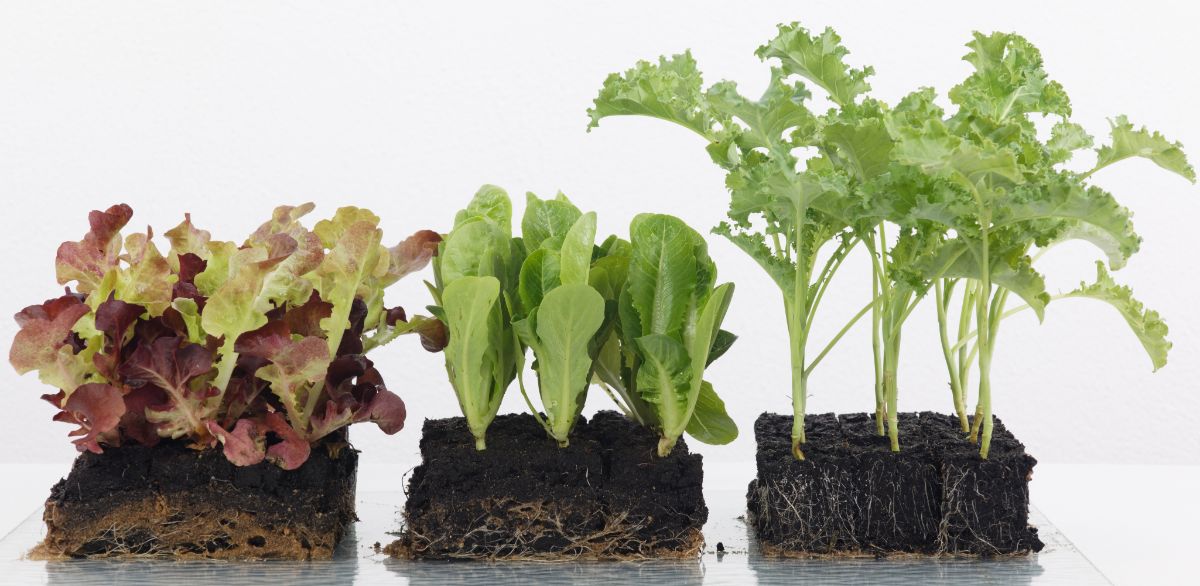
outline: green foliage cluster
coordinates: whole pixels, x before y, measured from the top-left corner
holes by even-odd
[[[767,88],[758,100],[742,96],[734,82],[722,81],[705,88],[690,52],[642,63],[607,78],[590,112],[590,129],[608,116],[645,115],[673,122],[702,136],[711,159],[725,171],[730,200],[728,219],[714,229],[757,261],[782,291],[789,331],[794,419],[793,454],[802,460],[808,376],[849,328],[867,314],[871,315],[877,428],[899,450],[897,427],[899,358],[903,326],[920,300],[933,290],[954,405],[966,432],[986,459],[992,431],[991,363],[1000,321],[1020,309],[1030,308],[1041,318],[1048,303],[1057,298],[1086,297],[1105,301],[1121,313],[1158,367],[1166,362],[1167,328],[1157,313],[1146,309],[1100,265],[1097,281],[1052,298],[1033,262],[1057,243],[1075,239],[1093,243],[1106,255],[1109,268],[1120,269],[1141,244],[1127,209],[1090,180],[1097,171],[1124,159],[1142,157],[1193,182],[1196,178],[1179,145],[1119,117],[1112,120],[1110,142],[1096,149],[1096,165],[1082,173],[1065,168],[1076,152],[1093,147],[1093,138],[1071,119],[1070,101],[1061,85],[1048,78],[1039,50],[1018,34],[974,34],[965,58],[974,71],[948,94],[951,110],[943,110],[933,89],[921,88],[891,105],[869,95],[871,67],[852,68],[839,36],[829,28],[818,34],[791,23],[755,53],[772,64]],[[813,320],[831,280],[849,253],[861,244],[871,256],[872,289],[863,307],[815,357],[808,349]],[[974,419],[967,416],[966,390],[972,365],[978,367],[978,400]],[[823,113],[810,106],[813,86],[833,105]],[[1047,137],[1035,123],[1044,118],[1054,123]],[[1006,309],[1012,294],[1024,301],[1022,308]]]
[[[511,233],[512,205],[504,190],[485,185],[456,217],[434,260],[434,282],[429,285],[437,304],[429,308],[449,329],[449,342],[445,350],[447,371],[478,449],[486,449],[486,431],[498,411],[507,388],[516,378],[531,412],[559,444],[566,447],[593,381],[604,386],[628,416],[660,433],[659,455],[667,456],[684,431],[706,443],[729,443],[738,432],[711,385],[703,379],[705,367],[728,348],[735,337],[719,329],[733,292],[733,284],[716,285],[716,270],[702,237],[676,217],[645,213],[632,220],[629,241],[613,236],[596,245],[596,213],[583,213],[562,194],[545,201],[530,193],[518,238]],[[527,349],[532,351],[542,409],[535,407],[522,379]]]

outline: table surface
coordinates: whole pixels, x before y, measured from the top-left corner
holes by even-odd
[[[952,563],[893,563],[885,567],[870,562],[759,564],[737,516],[738,493],[723,485],[707,491],[712,513],[705,534],[720,533],[733,554],[723,561],[710,553],[698,565],[658,564],[646,566],[578,565],[554,569],[509,567],[504,577],[517,581],[567,579],[577,584],[624,577],[646,583],[665,582],[747,583],[737,578],[755,579],[762,584],[803,579],[808,583],[843,583],[846,578],[871,573],[880,584],[882,576],[901,584],[915,580],[935,584],[989,576],[1005,583],[1103,583],[1100,572],[1115,584],[1192,584],[1194,576],[1186,562],[1197,544],[1193,529],[1200,523],[1200,507],[1193,499],[1200,491],[1200,466],[1145,466],[1039,464],[1030,490],[1036,510],[1033,518],[1053,527],[1058,545],[1036,562],[993,567]],[[0,534],[8,547],[35,539],[41,525],[29,517],[39,508],[51,484],[66,473],[64,465],[0,464],[5,487],[0,505]],[[358,558],[372,557],[364,548],[394,528],[401,495],[394,492],[393,471],[363,467],[359,476],[360,506],[368,507],[353,547],[360,550]],[[420,583],[426,578],[447,577],[446,568],[405,565],[377,559],[377,565],[359,564],[359,583],[373,582],[372,575],[392,583]],[[115,566],[111,564],[88,569],[121,572],[124,583],[136,577],[139,584],[178,580],[181,576],[167,566]],[[66,566],[29,572],[26,579],[70,584],[83,575]],[[459,583],[490,583],[497,578],[494,564],[489,571],[475,572],[471,567],[458,567],[451,573]],[[720,478],[718,471],[709,471],[709,478]],[[362,573],[361,568],[373,568],[377,573]]]

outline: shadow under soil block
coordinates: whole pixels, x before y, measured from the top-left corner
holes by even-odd
[[[246,467],[235,466],[226,459],[220,449],[192,450],[180,442],[165,441],[153,447],[134,445],[105,449],[103,454],[82,453],[77,458],[68,477],[56,483],[43,511],[48,535],[32,555],[45,558],[78,557],[159,557],[237,559],[329,559],[350,525],[355,521],[355,481],[357,453],[342,439],[314,446],[309,460],[296,470],[286,471],[268,462]]]
[[[877,436],[873,414],[808,415],[804,462],[791,456],[791,416],[763,413],[755,423],[758,475],[749,485],[748,516],[765,552],[778,555],[887,555],[891,554],[982,555],[1019,554],[1040,551],[1044,546],[1028,523],[1028,483],[1036,461],[997,419],[988,461],[979,459],[978,446],[967,441],[955,417],[929,412],[899,414],[901,452],[891,453],[887,437]]]
[[[653,557],[684,558],[698,556],[703,544],[701,529],[708,516],[702,493],[702,456],[689,453],[682,438],[668,458],[656,457],[657,435],[613,411],[597,413],[589,422],[581,417],[566,448],[560,448],[529,414],[498,416],[488,430],[486,451],[477,451],[463,417],[425,421],[420,448],[424,462],[413,470],[407,491],[404,534],[386,550],[396,557],[438,559],[461,558],[502,559],[632,559]]]

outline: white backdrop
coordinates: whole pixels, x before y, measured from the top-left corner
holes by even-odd
[[[1049,69],[1073,97],[1077,120],[1098,136],[1107,136],[1106,117],[1122,113],[1192,147],[1193,161],[1200,161],[1195,12],[1187,2],[1094,3],[1010,2],[972,7],[958,2],[706,2],[403,3],[206,3],[185,8],[168,3],[0,3],[0,275],[0,313],[9,314],[57,293],[52,261],[58,242],[82,237],[88,210],[124,201],[136,210],[132,228],[152,224],[162,233],[191,211],[195,222],[221,238],[240,240],[279,203],[315,201],[320,215],[351,203],[381,213],[388,241],[395,241],[419,228],[447,229],[453,214],[485,182],[505,186],[522,210],[526,189],[547,197],[561,188],[582,208],[598,210],[602,233],[624,232],[637,211],[671,211],[704,231],[723,217],[727,200],[720,174],[694,135],[665,123],[643,119],[610,119],[589,135],[585,113],[605,76],[640,59],[692,48],[708,80],[734,79],[751,95],[765,84],[767,69],[751,53],[774,33],[775,23],[801,19],[809,28],[836,27],[851,50],[850,63],[875,65],[874,93],[889,102],[922,84],[945,91],[969,72],[961,57],[972,29],[1020,31],[1042,49]],[[1153,376],[1146,355],[1114,311],[1088,300],[1054,304],[1040,327],[1030,314],[1007,321],[999,341],[994,377],[996,411],[1040,459],[1053,461],[1200,463],[1200,436],[1195,431],[1200,373],[1198,277],[1194,248],[1186,244],[1200,214],[1200,189],[1139,160],[1101,173],[1095,178],[1137,212],[1137,228],[1147,238],[1143,250],[1118,276],[1167,318],[1175,346],[1168,366]],[[713,236],[710,244],[723,278],[739,284],[727,323],[742,339],[709,373],[743,432],[730,447],[699,447],[711,463],[729,465],[731,473],[709,481],[742,487],[753,473],[752,421],[762,410],[790,410],[785,326],[778,292],[756,265],[731,245]],[[367,465],[413,466],[422,418],[451,416],[458,410],[438,356],[426,354],[413,340],[401,340],[373,356],[408,405],[411,425],[393,438],[362,426],[353,435]],[[35,379],[0,367],[0,460],[67,462],[74,453]],[[869,410],[873,407],[867,331],[861,327],[848,336],[811,378],[810,412]],[[931,307],[925,306],[909,321],[901,383],[904,410],[951,408]],[[815,338],[825,339],[866,300],[869,269],[860,251],[839,273]],[[1043,263],[1052,289],[1069,288],[1092,274],[1093,251],[1081,245],[1057,251]],[[417,310],[428,302],[418,278],[393,290],[388,300]],[[524,409],[515,387],[505,402],[506,412]],[[7,317],[0,324],[5,349],[16,327]],[[596,391],[589,411],[609,403]]]

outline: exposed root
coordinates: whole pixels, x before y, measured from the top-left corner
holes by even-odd
[[[336,512],[323,512],[315,518],[285,519],[265,516],[251,511],[236,511],[221,501],[198,500],[185,495],[159,495],[117,504],[85,506],[77,504],[65,507],[51,500],[47,502],[44,517],[48,529],[46,538],[29,556],[34,559],[60,559],[74,557],[172,558],[177,559],[329,559],[353,517],[352,513],[340,522],[333,518]]]
[[[1015,550],[1022,554],[1041,549],[1041,543],[1036,536],[1036,530],[1024,525],[1028,502],[1028,496],[1024,484],[1028,479],[1000,479],[1021,488],[987,485],[978,473],[978,467],[985,464],[977,463],[969,466],[943,465],[942,470],[943,495],[941,501],[941,518],[938,528],[936,541],[938,554],[975,554],[990,556],[1009,554]],[[1020,519],[1013,518],[1013,511],[1022,513]]]
[[[856,494],[846,474],[830,474],[826,469],[817,474],[752,482],[749,508],[751,522],[758,530],[760,537],[765,537],[780,549],[821,552],[826,551],[859,549],[851,504],[839,498]]]
[[[873,466],[866,475],[855,475],[836,467],[813,467],[794,475],[754,480],[750,485],[748,497],[748,519],[759,539],[764,556],[835,558],[927,556],[962,557],[1022,555],[1042,549],[1035,530],[1025,524],[1028,494],[1009,486],[988,485],[978,474],[977,466],[941,465],[938,477],[928,478],[922,486],[913,486],[913,476],[901,478]],[[1002,479],[1019,485],[1016,479]]]
[[[409,519],[402,538],[383,550],[391,556],[403,558],[469,559],[544,561],[586,560],[636,560],[654,558],[695,558],[703,549],[702,520],[695,520],[686,527],[675,531],[655,531],[653,518],[623,510],[610,510],[594,503],[587,509],[567,503],[549,501],[519,502],[508,499],[490,499],[483,502],[469,504],[472,514],[469,521],[463,518],[463,508],[440,508],[420,512],[418,520]]]

